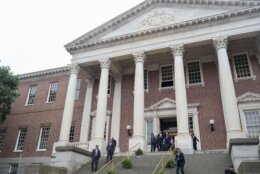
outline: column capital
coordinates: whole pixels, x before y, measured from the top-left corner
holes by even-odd
[[[184,50],[184,45],[182,44],[176,44],[174,45],[170,45],[170,48],[172,53],[174,57],[177,56],[183,56]]]
[[[87,88],[93,88],[94,80],[95,79],[86,79],[87,84]]]
[[[213,44],[216,50],[220,49],[221,48],[225,48],[226,50],[228,42],[227,37],[228,36],[219,36],[221,37],[216,37],[212,38],[213,40]]]
[[[68,67],[70,67],[70,73],[73,74],[77,74],[78,73],[80,68],[79,65],[74,63],[75,64],[69,64]]]
[[[146,57],[145,53],[143,52],[145,51],[140,51],[138,52],[133,52],[132,55],[134,56],[135,62],[135,63],[142,62],[143,63],[145,61]]]
[[[100,63],[100,67],[102,68],[106,68],[109,69],[111,62],[112,61],[108,58],[104,58],[102,59],[98,59],[99,63]]]

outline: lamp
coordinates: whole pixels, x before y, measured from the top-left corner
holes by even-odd
[[[214,131],[214,127],[215,121],[212,119],[210,119],[209,122],[211,129],[211,131]]]
[[[132,136],[132,132],[131,129],[132,129],[130,125],[127,125],[126,127],[128,134],[128,136]]]

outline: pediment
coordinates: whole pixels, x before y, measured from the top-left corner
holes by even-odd
[[[249,92],[242,94],[241,96],[237,97],[237,102],[240,103],[249,103],[254,102],[252,103],[259,102],[260,102],[260,94]]]
[[[150,106],[144,109],[147,111],[156,110],[165,110],[176,109],[176,101],[172,99],[165,97],[167,98],[165,98]],[[188,104],[188,108],[197,108],[199,105],[199,103],[191,103],[193,104]]]
[[[260,2],[246,1],[241,2],[239,1],[209,0],[205,1],[197,0],[147,0],[142,3],[134,7],[111,20],[96,28],[71,42],[64,46],[71,54],[75,53],[79,50],[86,49],[92,47],[119,42],[123,40],[128,40],[149,35],[170,31],[174,31],[177,29],[182,28],[213,22],[220,20],[225,20],[240,16],[247,15],[251,13],[259,13]]]

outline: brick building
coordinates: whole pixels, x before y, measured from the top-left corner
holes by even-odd
[[[55,152],[55,147],[73,145],[91,150],[97,143],[103,151],[107,140],[113,136],[118,142],[116,152],[126,151],[137,144],[146,151],[150,146],[150,138],[152,133],[157,134],[162,130],[175,137],[175,142],[177,146],[182,148],[185,153],[193,153],[192,144],[190,133],[194,132],[200,141],[198,145],[198,150],[227,149],[231,139],[257,135],[260,130],[260,31],[259,22],[260,4],[256,1],[201,1],[147,0],[142,3],[64,46],[72,56],[71,65],[63,67],[20,75],[21,80],[18,88],[19,96],[16,100],[11,113],[0,127],[0,172],[6,172],[17,169],[20,159],[22,164],[39,163],[49,164],[54,161],[58,166],[65,166],[59,162],[59,152]],[[56,161],[51,158],[55,154]],[[213,123],[214,131],[210,128]]]

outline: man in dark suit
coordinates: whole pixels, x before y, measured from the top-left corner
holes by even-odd
[[[113,143],[112,144],[112,140],[108,140],[110,141],[108,142],[106,150],[107,150],[107,158],[106,162],[110,161],[111,160],[112,160],[113,155],[115,147]]]
[[[100,146],[96,145],[96,148],[92,150],[92,161],[91,168],[93,173],[95,171],[96,173],[98,166],[98,161],[101,156],[101,151],[100,153],[99,147]]]
[[[183,152],[180,152],[182,151],[178,148],[177,148],[175,156],[175,159],[177,163],[176,172],[176,174],[179,174],[179,169],[180,169],[182,174],[184,174],[184,170],[185,160]]]
[[[112,156],[114,154],[117,143],[115,139],[112,137],[112,142],[114,146],[113,152]]]
[[[192,136],[193,146],[194,150],[197,150],[197,142],[199,142],[199,141],[195,135],[194,134],[193,132]]]

